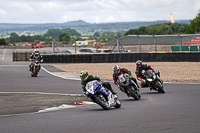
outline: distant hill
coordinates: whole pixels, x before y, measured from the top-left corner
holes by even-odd
[[[155,24],[162,23],[171,22],[169,21],[164,20],[160,21],[150,21],[152,22],[145,21],[127,22],[123,22],[105,23],[97,23],[99,24],[93,23],[95,24],[85,22],[85,21],[80,20],[78,21],[72,21],[64,23],[47,23],[37,24],[33,24],[19,23],[21,24],[15,23],[0,23],[0,36],[11,33],[12,32],[17,32],[20,34],[44,34],[48,29],[59,28],[71,28],[77,30],[79,33],[84,34],[88,34],[96,32],[94,31],[100,31],[98,32],[105,31],[118,32],[123,31],[127,31],[130,29],[136,29],[140,27],[141,26],[147,26]],[[191,22],[188,20],[177,20],[176,23],[185,23],[189,24]]]

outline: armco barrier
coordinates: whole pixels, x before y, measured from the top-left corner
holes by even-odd
[[[178,52],[176,53],[122,53],[102,54],[85,54],[65,55],[57,55],[45,54],[43,55],[44,63],[107,63],[126,62],[136,62],[137,60],[141,60],[145,62],[179,62],[183,61],[194,62],[199,62],[200,60],[200,52],[181,52],[183,53]],[[24,54],[16,53],[16,55],[13,55],[13,61],[29,61],[25,58],[22,58],[22,55]],[[16,60],[19,59],[21,60]]]

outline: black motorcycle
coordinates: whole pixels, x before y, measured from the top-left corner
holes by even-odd
[[[32,72],[31,70],[31,76],[33,77],[37,77],[38,74],[40,69],[40,64],[38,60],[36,60],[31,63],[34,65],[30,66],[33,68],[31,68]]]
[[[161,78],[160,79],[160,74],[157,72],[155,72],[151,70],[142,70],[142,74],[146,79],[148,87],[150,87],[152,89],[161,93],[165,93],[164,89],[163,88],[163,82]]]
[[[129,75],[125,74],[120,74],[118,77],[118,82],[120,86],[120,90],[125,93],[126,93],[128,97],[132,97],[136,100],[139,100],[141,97],[139,93],[139,89],[136,83],[132,80],[131,79]]]

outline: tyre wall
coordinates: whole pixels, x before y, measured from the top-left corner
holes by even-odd
[[[141,60],[145,62],[182,62],[186,61],[191,62],[199,62],[200,60],[200,53],[198,52],[196,53],[125,53],[107,54],[93,54],[69,55],[43,55],[44,63],[106,63],[125,62],[136,62],[137,60]]]

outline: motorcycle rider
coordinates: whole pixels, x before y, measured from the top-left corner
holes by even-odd
[[[117,86],[120,90],[120,86],[118,82],[117,81],[119,74],[123,73],[123,74],[127,73],[130,77],[136,84],[138,87],[139,89],[138,83],[137,85],[137,80],[134,78],[133,77],[131,73],[128,69],[124,68],[120,68],[118,65],[114,65],[113,68],[113,72],[114,70],[113,76],[114,84],[117,85]],[[137,91],[139,91],[138,89]]]
[[[136,69],[135,73],[137,77],[138,80],[141,81],[141,87],[148,87],[146,80],[146,79],[142,74],[142,70],[152,70],[160,76],[160,72],[155,70],[153,67],[153,66],[145,64],[143,64],[141,60],[138,60],[136,63]],[[152,90],[152,88],[149,89]]]
[[[40,49],[35,49],[33,54],[32,52],[32,56],[31,54],[29,60],[33,61],[37,60],[41,62],[43,62],[43,57],[40,55],[39,50]],[[32,69],[33,63],[32,61],[29,66],[29,70],[32,74]],[[39,69],[40,71],[40,66]]]
[[[103,86],[111,91],[113,95],[116,95],[118,93],[114,92],[114,91],[111,86],[109,82],[103,82],[103,81],[101,78],[93,75],[89,75],[88,73],[89,72],[85,70],[80,72],[81,83],[84,94],[86,93],[86,88],[85,87],[87,83],[94,80],[98,80],[98,81],[102,82],[100,85],[102,84],[102,86]]]

